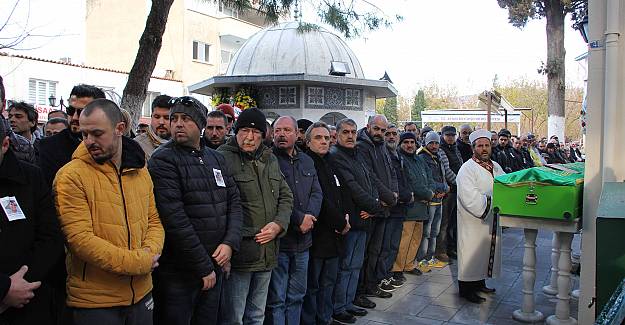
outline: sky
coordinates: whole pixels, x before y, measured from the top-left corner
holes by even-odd
[[[386,70],[401,94],[410,97],[422,86],[432,83],[456,89],[459,95],[475,94],[491,88],[496,74],[500,84],[519,78],[546,81],[546,77],[537,73],[542,61],[546,61],[546,39],[544,19],[530,21],[525,28],[519,29],[508,23],[507,10],[499,7],[496,0],[369,0],[378,5],[389,17],[399,13],[405,18],[391,27],[378,30],[347,41],[359,59],[367,77],[371,79],[380,79]],[[84,51],[75,48],[81,42],[80,31],[83,18],[80,13],[85,0],[2,0],[0,4],[0,26],[5,20],[14,4],[19,1],[18,7],[9,26],[0,31],[0,37],[10,36],[18,27],[26,25],[41,34],[62,36],[33,38],[23,46],[37,48],[19,52],[23,54],[55,59],[70,55],[74,57],[72,62],[81,62]],[[587,50],[578,31],[572,29],[569,16],[565,21],[566,83],[583,87],[584,69],[573,59]],[[310,6],[311,0],[304,0],[303,20],[317,23],[318,18]],[[27,25],[24,17],[29,17]]]

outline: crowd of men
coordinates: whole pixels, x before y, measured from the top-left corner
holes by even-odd
[[[376,306],[371,297],[387,298],[406,281],[406,275],[420,275],[445,266],[457,257],[461,266],[480,252],[463,252],[465,246],[488,253],[490,242],[472,243],[458,226],[476,227],[468,237],[475,235],[489,214],[493,176],[547,163],[559,163],[582,159],[579,150],[561,151],[557,137],[544,146],[531,134],[515,138],[505,129],[492,134],[484,130],[475,131],[468,125],[443,127],[440,132],[408,122],[402,130],[381,115],[372,116],[361,126],[348,117],[331,125],[283,116],[270,123],[258,108],[245,109],[235,118],[233,107],[224,103],[211,112],[196,98],[159,96],[152,103],[151,122],[130,133],[128,116],[97,87],[79,84],[73,88],[66,111],[52,112],[41,133],[37,128],[37,115],[32,105],[16,101],[7,106],[8,119],[0,119],[0,200],[4,213],[0,218],[0,324],[350,324]],[[478,273],[468,266],[460,274],[460,295],[475,304],[485,300],[476,292],[493,293],[483,280],[493,274],[487,253]],[[463,213],[475,215],[478,225],[462,220]],[[5,101],[4,88],[0,89],[3,111]],[[469,168],[484,168],[477,174]]]

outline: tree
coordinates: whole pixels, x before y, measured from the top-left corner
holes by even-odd
[[[151,6],[144,31],[139,42],[139,47],[135,61],[128,76],[128,80],[123,92],[121,106],[130,112],[133,119],[133,124],[137,123],[142,105],[147,95],[147,88],[159,54],[162,43],[162,37],[166,27],[167,19],[173,0],[152,0]],[[339,1],[320,0],[312,1],[322,22],[334,28],[348,38],[360,36],[363,32],[375,30],[381,27],[389,27],[393,22],[402,20],[402,16],[389,17],[376,5],[366,0],[345,2]],[[298,2],[293,0],[220,0],[222,5],[235,8],[241,10],[253,10],[264,16],[268,23],[277,23],[279,19],[297,8]],[[314,24],[301,23],[300,29],[305,30],[316,28]]]
[[[420,88],[414,98],[413,105],[412,103],[411,115],[410,119],[413,121],[421,121],[421,112],[426,109],[427,104],[424,91]]]
[[[44,26],[30,27],[30,3],[26,4],[25,20],[20,22],[14,21],[14,16],[20,12],[20,4],[21,0],[16,0],[13,4],[4,8],[0,7],[0,13],[3,9],[6,10],[7,15],[4,22],[0,21],[0,50],[8,49],[19,50],[31,50],[39,48],[45,45],[44,40],[50,40],[64,35],[60,34],[52,34],[40,33]],[[24,42],[28,40],[37,40],[34,42],[40,44],[32,44],[25,46]]]
[[[563,138],[565,129],[565,61],[564,38],[564,18],[569,13],[577,13],[583,8],[587,6],[587,0],[497,0],[500,7],[508,9],[509,21],[513,26],[521,28],[525,26],[530,19],[546,18],[547,52],[547,62],[540,67],[539,72],[547,75],[548,85],[548,133]]]
[[[389,122],[390,123],[397,124],[398,120],[397,99],[397,97],[390,97],[385,100],[383,108],[383,116],[384,114]]]

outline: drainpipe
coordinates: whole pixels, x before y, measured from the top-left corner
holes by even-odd
[[[619,172],[621,168],[621,162],[619,162],[619,156],[623,151],[619,148],[621,140],[612,135],[621,133],[618,127],[624,123],[618,121],[618,105],[619,51],[619,42],[620,32],[619,28],[620,0],[607,0],[607,9],[605,39],[605,71],[604,114],[604,130],[603,134],[605,161],[606,164],[603,169],[603,182],[609,182],[620,181],[623,175]]]

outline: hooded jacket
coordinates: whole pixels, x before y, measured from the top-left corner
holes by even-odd
[[[147,132],[136,136],[133,140],[137,142],[141,147],[146,155],[146,159],[150,159],[155,150],[160,146],[168,142],[168,140],[162,138],[155,134],[151,126],[150,125]]]
[[[376,214],[377,217],[388,217],[391,207],[395,205],[397,201],[393,193],[398,193],[397,176],[393,170],[390,156],[384,142],[378,143],[374,143],[372,139],[364,127],[357,132],[357,140],[358,154],[362,156],[364,163],[377,178],[380,182],[378,189],[379,197],[382,201],[386,202],[388,206],[383,208],[383,213]]]
[[[199,150],[179,145],[174,141],[170,141],[158,149],[149,161],[149,170],[154,183],[154,192],[157,208],[166,233],[166,238],[162,256],[159,261],[159,268],[174,273],[190,274],[197,279],[207,276],[218,267],[211,257],[219,244],[227,244],[235,253],[239,248],[242,220],[239,192],[233,178],[229,165],[221,154],[205,146],[202,140]],[[223,186],[218,183],[218,174],[221,178]]]
[[[428,167],[430,172],[432,176],[432,188],[435,193],[445,193],[449,191],[449,187],[445,179],[445,173],[444,168],[442,164],[439,160],[438,155],[432,153],[424,146],[417,150],[417,155],[422,158]],[[434,205],[440,204],[442,200],[441,198],[432,198],[430,202],[434,203]]]
[[[278,159],[281,171],[293,195],[293,207],[290,219],[289,228],[286,235],[281,239],[280,246],[280,251],[289,252],[302,252],[308,249],[312,246],[312,234],[310,231],[304,234],[300,230],[300,226],[304,219],[306,213],[318,218],[323,196],[319,183],[317,174],[313,160],[306,154],[295,148],[293,157],[290,157],[285,151],[274,146],[273,151]]]
[[[164,232],[159,218],[154,199],[152,182],[145,164],[145,157],[137,142],[122,136],[122,160],[120,170],[110,161],[99,165],[94,161],[84,144],[79,145],[73,155],[71,161],[59,170],[54,182],[55,201],[58,215],[68,245],[67,262],[67,303],[69,307],[84,308],[101,308],[132,305],[139,301],[152,290],[151,271],[153,256],[161,253],[164,239]]]
[[[240,194],[243,222],[241,230],[241,241],[239,251],[232,256],[231,263],[234,270],[245,272],[266,271],[271,270],[276,266],[279,246],[279,238],[285,235],[288,229],[293,206],[293,195],[287,183],[281,173],[277,159],[270,149],[261,144],[254,154],[241,151],[235,137],[231,137],[227,142],[218,149],[230,166]],[[276,239],[263,245],[258,244],[255,240],[255,235],[259,233],[262,228],[270,222],[275,222],[283,229]]]

